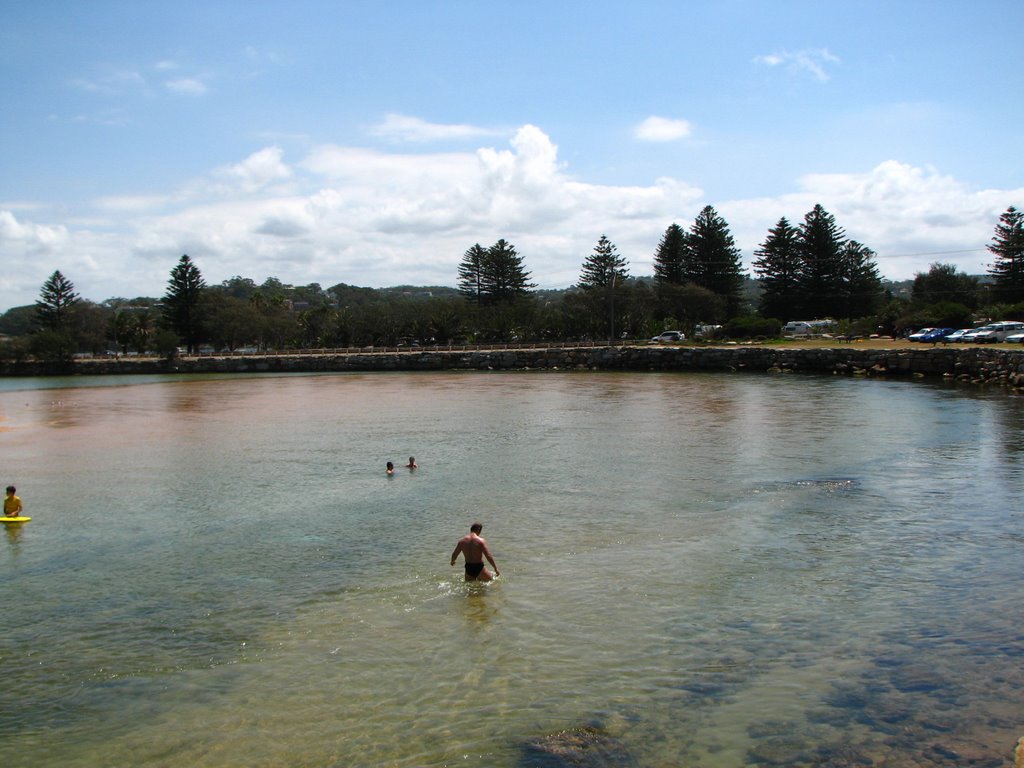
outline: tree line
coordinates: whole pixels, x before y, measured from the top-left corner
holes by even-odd
[[[848,237],[829,212],[817,204],[797,226],[782,217],[755,251],[752,278],[746,274],[727,222],[712,206],[705,206],[687,230],[675,223],[668,226],[653,254],[654,275],[632,277],[627,260],[605,234],[582,260],[578,282],[567,290],[538,291],[519,251],[504,238],[487,247],[477,243],[466,249],[457,268],[456,287],[362,288],[341,283],[325,289],[318,284],[292,286],[270,277],[262,285],[238,275],[218,285],[207,285],[198,266],[185,254],[171,269],[165,294],[161,298],[109,299],[98,305],[81,298],[68,278],[58,270],[45,282],[35,305],[11,309],[0,318],[0,332],[12,336],[0,348],[2,356],[67,360],[79,352],[132,354],[150,351],[169,356],[179,351],[373,346],[412,344],[643,338],[671,328],[691,333],[697,326],[720,326],[720,334],[737,337],[775,337],[786,320],[831,318],[852,333],[896,332],[923,325],[969,326],[981,310],[999,318],[1024,319],[1024,214],[1011,207],[1001,216],[988,249],[994,258],[986,280],[959,273],[953,265],[937,264],[915,277],[909,299],[886,292],[871,248]]]

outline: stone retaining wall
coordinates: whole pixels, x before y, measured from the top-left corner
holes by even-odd
[[[977,383],[996,384],[1016,389],[1024,388],[1024,349],[997,347],[928,347],[910,350],[859,349],[855,347],[801,349],[754,346],[709,347],[667,347],[643,346],[461,351],[434,350],[382,353],[259,355],[248,357],[184,357],[172,361],[130,358],[74,361],[73,374],[110,374],[197,373],[488,370],[608,370],[631,371],[707,371],[772,373],[791,372],[816,374],[945,378]],[[46,375],[46,369],[36,364],[4,365],[1,375]]]

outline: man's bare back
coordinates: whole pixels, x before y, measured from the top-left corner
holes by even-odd
[[[465,561],[465,581],[490,581],[493,577],[484,565],[484,557],[494,569],[494,576],[501,575],[485,540],[479,535],[482,530],[482,524],[474,523],[469,534],[459,539],[451,557],[451,565],[455,566],[458,555],[461,551]]]

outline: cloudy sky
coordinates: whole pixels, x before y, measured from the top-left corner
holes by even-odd
[[[1018,0],[960,2],[784,0],[585,0],[290,0],[286,2],[0,0],[0,310],[34,302],[45,279],[59,268],[88,299],[163,295],[170,269],[187,252],[211,284],[239,275],[261,282],[272,275],[289,284],[452,285],[464,250],[505,237],[517,247],[540,287],[567,288],[603,233],[629,261],[632,275],[650,275],[653,252],[668,224],[690,225],[702,207],[711,204],[726,219],[748,265],[769,230],[783,215],[796,224],[820,202],[850,236],[874,249],[883,277],[903,280],[939,261],[973,274],[986,272],[994,225],[1008,206],[1024,207],[1023,3]]]

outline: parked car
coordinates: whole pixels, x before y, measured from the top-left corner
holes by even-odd
[[[919,329],[919,330],[911,334],[907,337],[908,341],[915,342],[922,341],[923,336],[937,329],[929,327]]]
[[[974,343],[978,334],[986,332],[990,329],[990,324],[972,329],[962,336],[960,340],[966,343]]]
[[[944,340],[949,334],[953,333],[956,329],[950,328],[936,328],[925,334],[919,339],[920,342],[925,343],[935,343]]]
[[[686,337],[681,331],[666,331],[652,338],[651,342],[659,343],[684,341]]]
[[[1024,332],[1018,332],[1007,336],[1004,340],[1004,342],[1009,343],[1020,343],[1024,344]]]
[[[948,343],[953,342],[953,343],[962,341],[964,336],[974,330],[972,327],[967,329],[959,329],[954,331],[946,336],[943,341]]]

